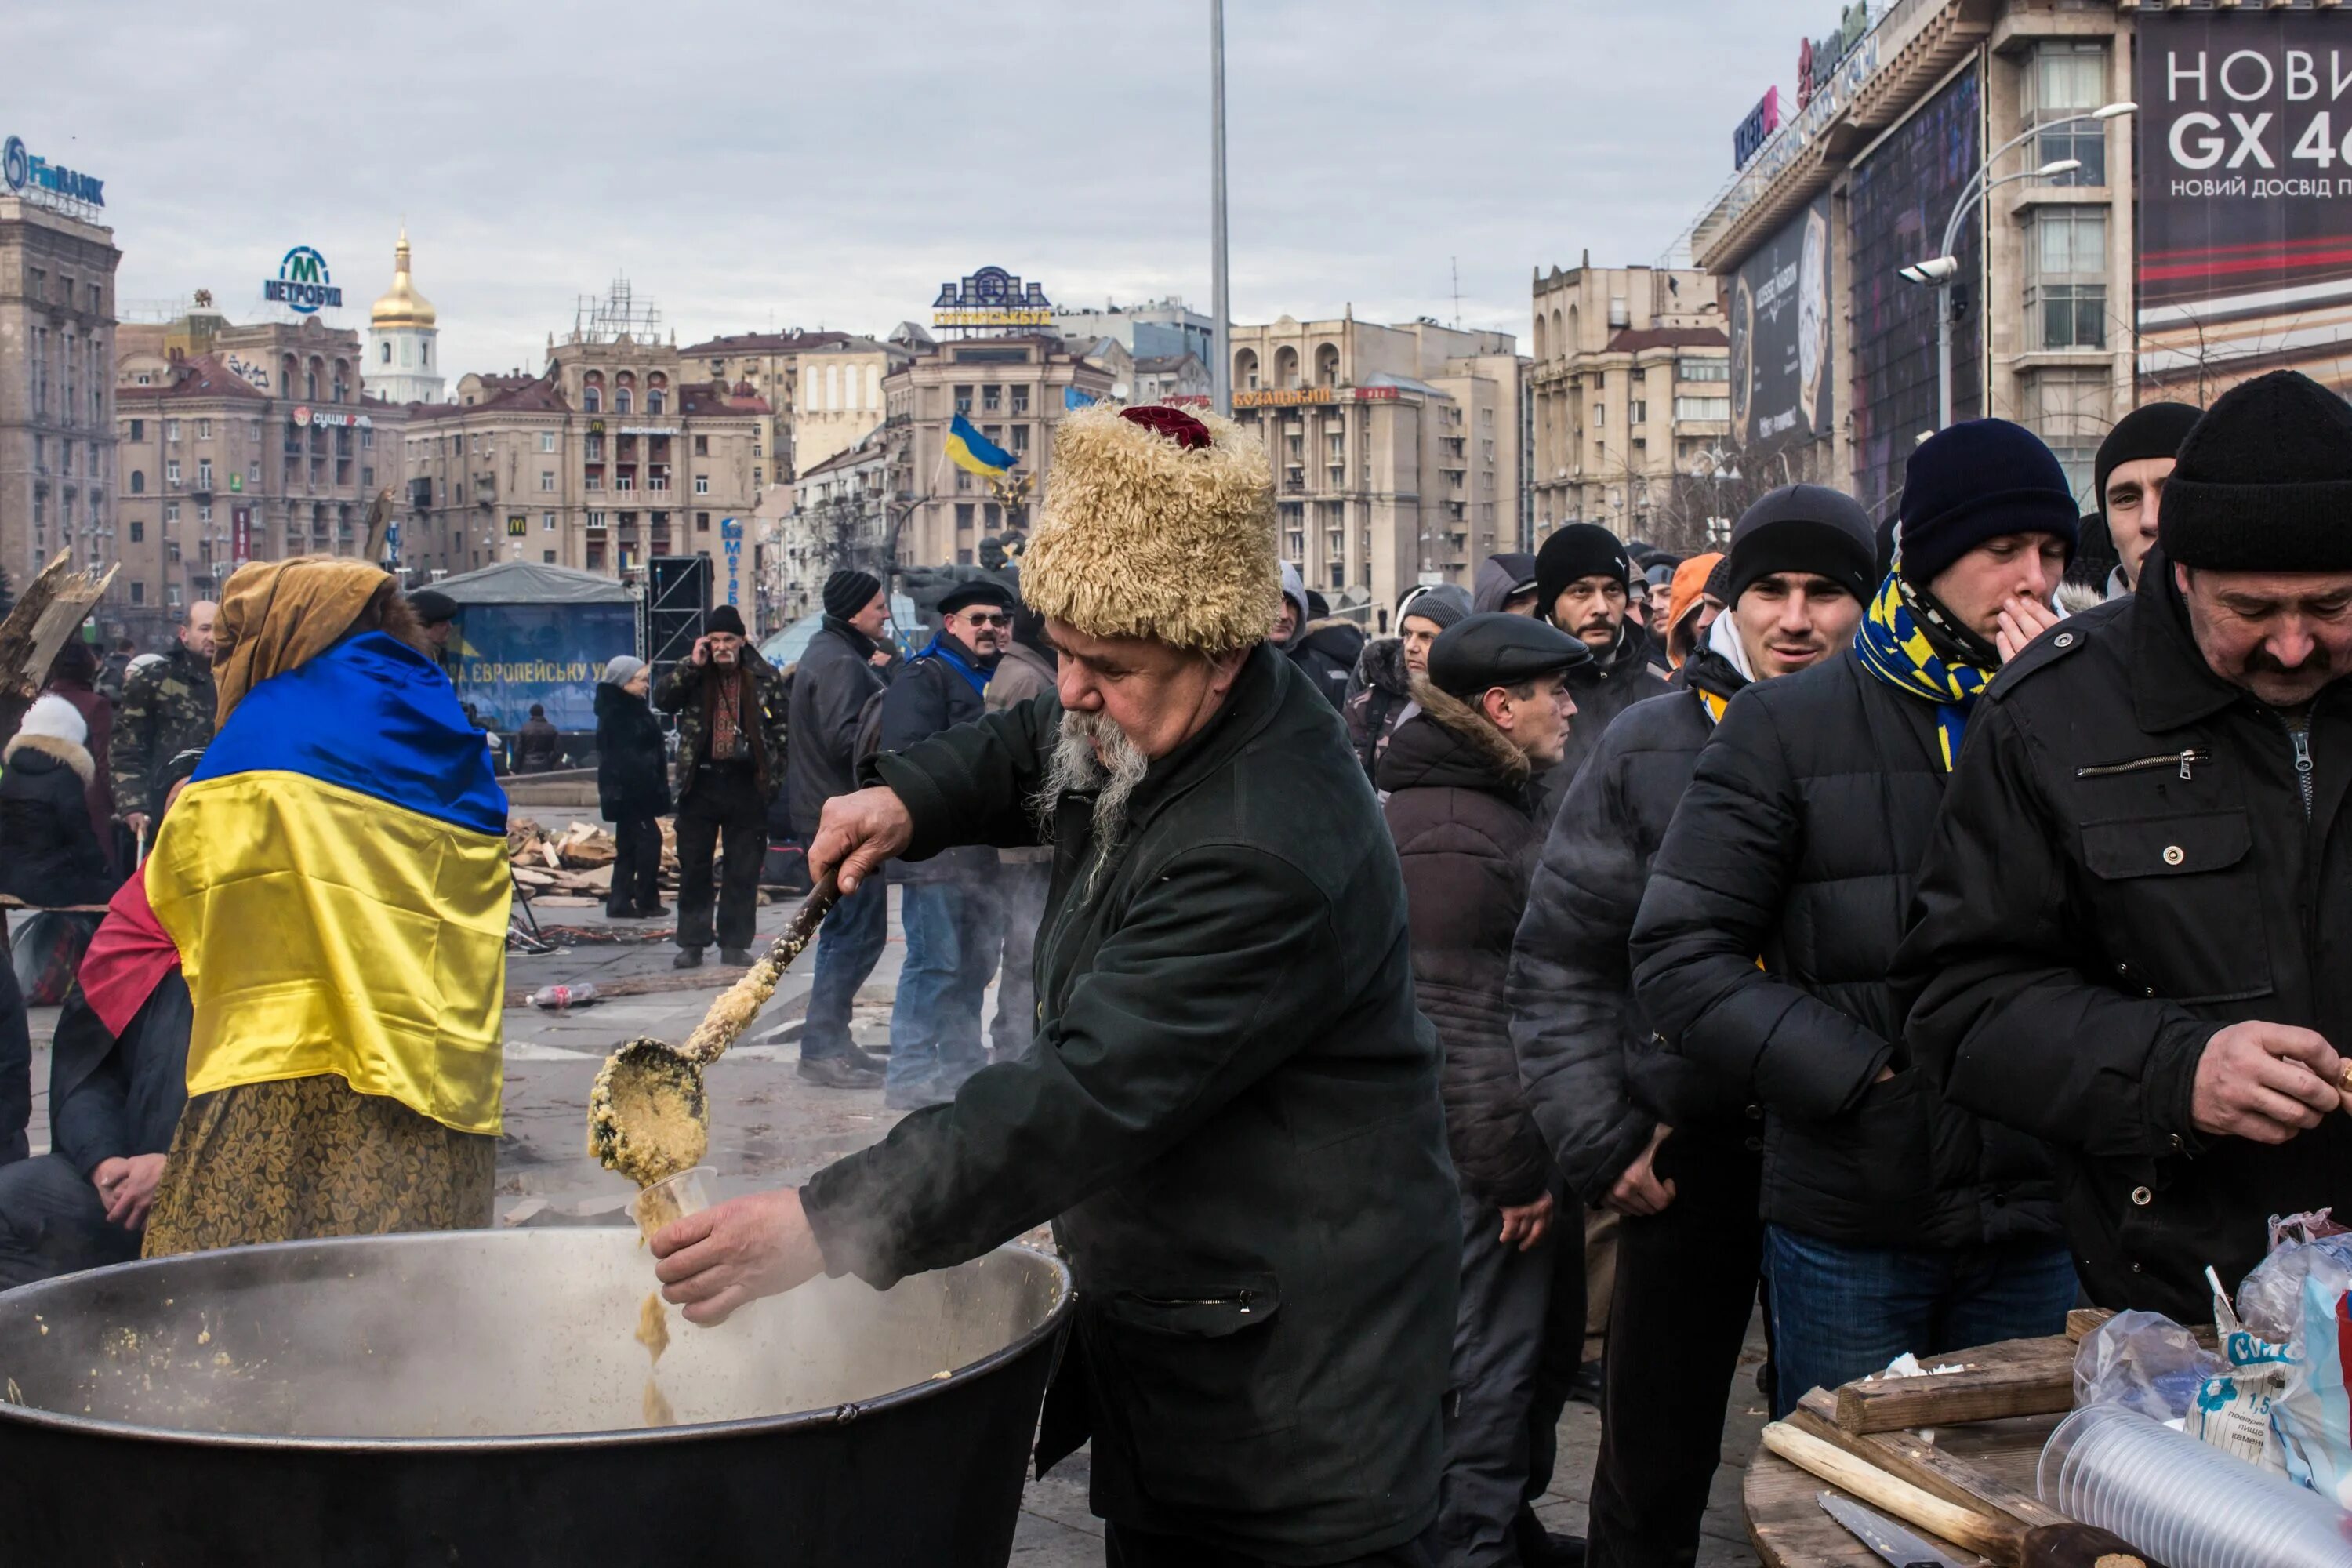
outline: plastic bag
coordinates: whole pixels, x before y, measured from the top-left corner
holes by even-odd
[[[2273,1419],[2275,1405],[2285,1391],[2296,1351],[2287,1336],[2273,1340],[2250,1331],[2238,1316],[2216,1271],[2209,1266],[2205,1273],[2212,1292],[2216,1330],[2228,1373],[2208,1378],[2200,1389],[2195,1407],[2183,1430],[2242,1460],[2275,1474],[2287,1474],[2286,1458]]]
[[[2352,1356],[2352,1320],[2347,1320],[2347,1292],[2352,1287],[2352,1238],[2336,1237],[2275,1252],[2260,1268],[2281,1263],[2279,1276],[2299,1278],[2298,1320],[2292,1345],[2294,1357],[2284,1389],[2273,1403],[2272,1416],[2287,1475],[2344,1507],[2352,1508],[2352,1394],[2347,1394],[2347,1356]]]
[[[2229,1363],[2214,1352],[2199,1344],[2190,1331],[2158,1313],[2125,1310],[2085,1335],[2078,1347],[2074,1373],[2075,1407],[2115,1403],[2164,1423],[2179,1420],[2189,1413],[2207,1380],[2228,1375]]]
[[[2326,1210],[2272,1221],[2272,1250],[2247,1276],[2237,1292],[2238,1314],[2247,1330],[2281,1344],[2292,1342],[2303,1318],[2304,1280],[2316,1268],[2352,1280],[2352,1237],[2335,1225]]]

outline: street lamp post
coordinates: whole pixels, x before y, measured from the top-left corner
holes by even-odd
[[[2135,112],[2136,103],[2119,100],[2089,112],[2036,125],[1996,148],[1987,156],[1962,192],[1948,218],[1939,249],[1932,258],[1900,268],[1899,275],[1909,281],[1932,286],[1937,289],[1937,430],[1952,423],[1951,294],[1959,268],[1954,251],[1959,226],[1972,202],[1997,186],[2029,177],[2052,177],[2081,168],[2080,160],[2067,159],[1988,181],[1992,167],[2003,154],[2028,141],[2063,126],[2083,122],[2109,121]]]
[[[1212,160],[1212,384],[1214,410],[1225,418],[1232,416],[1232,360],[1230,345],[1226,174],[1223,0],[1210,0],[1212,103],[1211,151]]]

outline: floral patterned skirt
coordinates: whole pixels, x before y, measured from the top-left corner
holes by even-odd
[[[179,1121],[144,1230],[143,1257],[153,1258],[233,1246],[344,1236],[485,1227],[492,1221],[497,1138],[451,1130],[390,1098],[360,1094],[331,1074],[233,1087],[190,1100]]]

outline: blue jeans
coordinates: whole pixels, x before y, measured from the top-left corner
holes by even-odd
[[[2070,1252],[2063,1247],[2019,1244],[1929,1251],[1859,1248],[1833,1244],[1773,1225],[1766,1229],[1764,1261],[1772,1313],[1775,1419],[1787,1415],[1815,1385],[1829,1389],[1877,1371],[1908,1350],[1927,1363],[1935,1355],[2000,1341],[2061,1333],[2079,1289]]]
[[[986,1062],[980,1020],[984,992],[995,971],[1002,944],[1002,926],[988,889],[963,883],[907,884],[902,889],[901,912],[907,944],[890,1025],[891,1050],[885,1075],[886,1098],[899,1102],[926,1102],[951,1099],[963,1081]]]
[[[847,1055],[852,1043],[848,1026],[856,994],[873,970],[886,944],[887,926],[887,886],[883,876],[869,876],[856,891],[837,901],[822,922],[814,960],[814,974],[803,1032],[801,1056],[803,1060]]]

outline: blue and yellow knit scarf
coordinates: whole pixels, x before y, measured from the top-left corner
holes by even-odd
[[[1855,636],[1854,649],[1866,668],[1898,689],[1936,704],[1944,767],[1948,773],[1962,746],[1967,721],[1975,700],[1990,682],[1991,674],[1972,666],[1946,662],[1934,649],[1913,608],[1905,599],[1897,573],[1888,574]]]

